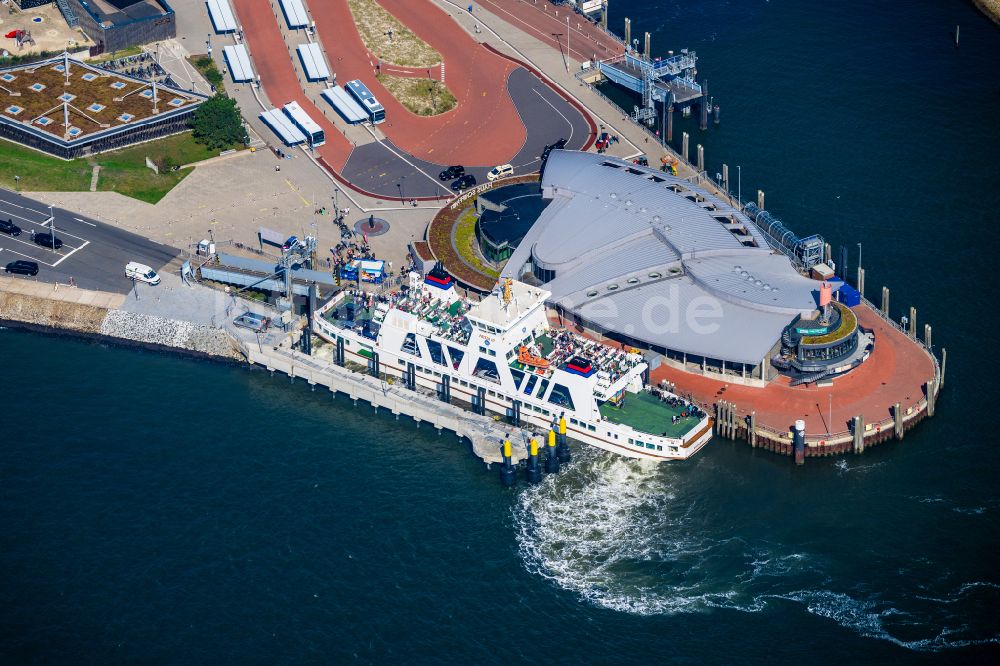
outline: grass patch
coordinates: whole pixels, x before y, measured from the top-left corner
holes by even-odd
[[[478,271],[494,279],[499,278],[499,272],[486,264],[476,250],[477,240],[475,230],[477,216],[474,208],[470,208],[462,214],[455,228],[455,244],[462,259]]]
[[[4,140],[0,140],[0,185],[15,190],[15,175],[20,177],[19,188],[24,191],[89,191],[93,165],[101,166],[97,191],[116,191],[126,196],[155,204],[191,172],[191,168],[172,171],[172,167],[202,160],[218,155],[218,151],[211,151],[194,141],[189,131],[152,142],[94,156],[70,161],[58,159]],[[156,174],[144,164],[147,155],[157,164],[161,172]]]
[[[214,60],[209,55],[191,55],[188,59],[192,66],[220,93],[225,94],[224,77],[216,65]]]
[[[396,99],[406,108],[413,113],[420,116],[433,116],[448,112],[457,106],[457,100],[447,87],[441,82],[429,79],[419,78],[400,77],[381,74],[376,77]]]
[[[112,52],[107,52],[96,57],[92,58],[87,61],[90,64],[96,64],[140,54],[144,50],[139,46],[136,46]]]
[[[391,14],[372,0],[348,0],[348,4],[361,39],[369,51],[384,62],[405,66],[428,67],[441,63],[441,55],[429,45],[418,37]]]

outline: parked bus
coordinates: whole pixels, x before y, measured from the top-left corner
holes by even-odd
[[[295,125],[300,130],[304,133],[311,147],[317,147],[325,144],[325,134],[321,127],[314,121],[310,118],[297,102],[293,101],[284,106],[284,112]]]
[[[344,85],[346,89],[358,102],[367,113],[370,121],[374,124],[378,124],[385,121],[385,112],[384,108],[377,100],[365,85],[359,80],[351,80]]]

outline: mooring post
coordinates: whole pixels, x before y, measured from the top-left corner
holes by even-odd
[[[890,291],[888,287],[882,286],[882,297],[881,310],[884,315],[888,316],[889,312],[889,305]]]
[[[942,348],[942,356],[940,366],[940,375],[938,385],[939,390],[943,388],[945,379],[947,352],[946,348]]]
[[[860,295],[864,298],[865,290],[865,269],[858,267],[858,282],[857,289]]]
[[[925,324],[924,329],[924,344],[927,349],[930,350],[932,346],[932,328],[929,324]]]
[[[764,210],[765,194],[763,190],[757,190],[757,206],[759,210]]]
[[[674,104],[669,104],[667,111],[666,136],[666,140],[668,143],[672,141],[673,135],[673,122]]]
[[[704,148],[701,144],[697,144],[697,166],[699,174],[705,172],[704,159]]]
[[[936,393],[937,387],[936,382],[933,378],[926,383],[927,401],[927,417],[933,417],[935,409]]]
[[[650,50],[651,42],[651,36],[649,32],[645,32],[644,37],[644,57],[648,59],[650,58],[651,48]]]
[[[631,49],[631,21],[627,16],[624,20],[624,41],[626,46],[626,50]]]
[[[723,186],[727,194],[729,194],[729,180],[728,165],[723,162],[722,169],[722,174]]]
[[[853,447],[854,453],[859,454],[864,452],[865,445],[864,440],[864,417],[861,415],[856,415],[853,420]]]
[[[754,409],[751,413],[749,417],[748,430],[748,438],[752,448],[757,448],[757,438],[755,429],[756,427],[756,413]]]
[[[805,421],[800,419],[795,421],[794,428],[794,434],[793,438],[794,446],[794,454],[795,464],[799,465],[804,464],[805,444]]]
[[[702,95],[700,105],[700,115],[699,130],[707,130],[708,124],[709,101],[708,94],[708,87],[707,80],[702,83]]]
[[[686,163],[688,163],[689,136],[687,132],[682,132],[682,160]]]
[[[917,312],[915,307],[911,306],[909,313],[909,321],[908,319],[909,329],[908,334],[912,339],[916,339],[917,323]]]
[[[895,434],[897,439],[902,439],[904,435],[903,422],[903,412],[900,403],[896,402],[893,409],[894,426]]]

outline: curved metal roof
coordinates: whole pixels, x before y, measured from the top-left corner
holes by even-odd
[[[797,314],[809,315],[816,307],[819,283],[799,274],[784,255],[774,252],[753,222],[726,201],[681,178],[602,155],[569,151],[551,152],[542,179],[543,196],[554,199],[509,259],[503,275],[516,278],[530,262],[556,274],[544,287],[553,293],[549,301],[610,329],[657,346],[736,362],[759,363],[779,338],[782,330]],[[710,333],[695,320],[709,311],[716,324]],[[666,308],[673,323],[665,329],[656,321],[667,315]]]

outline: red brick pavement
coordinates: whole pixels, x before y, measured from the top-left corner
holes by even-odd
[[[272,105],[281,106],[291,101],[298,101],[306,113],[321,126],[326,136],[326,144],[317,149],[318,156],[338,170],[342,168],[354,147],[308,98],[302,90],[292,63],[291,56],[281,34],[276,18],[269,3],[253,0],[233,0],[262,85]]]
[[[545,0],[475,0],[477,4],[508,23],[557,50],[566,49],[566,17],[570,19],[569,57],[581,61],[586,61],[595,58],[605,60],[620,55],[625,51],[623,45],[599,27],[565,6],[558,7]]]
[[[491,165],[507,162],[516,154],[526,139],[526,130],[507,92],[507,76],[517,65],[495,55],[475,41],[451,18],[428,0],[381,0],[380,4],[442,55],[445,65],[445,83],[459,102],[455,110],[433,117],[420,117],[406,110],[375,78],[375,65],[356,30],[346,0],[327,0],[311,5],[312,14],[339,81],[361,78],[386,109],[387,121],[378,127],[396,146],[419,158],[441,164],[453,163]]]
[[[788,429],[798,419],[805,420],[807,434],[847,432],[850,419],[857,415],[864,415],[867,424],[890,418],[893,403],[900,402],[904,410],[924,399],[923,384],[934,376],[934,363],[918,344],[888,324],[864,304],[854,309],[861,325],[875,331],[876,340],[874,352],[865,363],[846,375],[835,379],[832,388],[791,387],[787,378],[780,378],[761,388],[727,383],[711,376],[696,375],[663,365],[651,374],[651,383],[655,384],[664,379],[675,383],[680,394],[692,394],[695,401],[709,406],[722,399],[735,404],[742,416],[753,410],[757,411],[757,423],[781,431]],[[832,396],[832,427],[830,427],[830,396]]]

